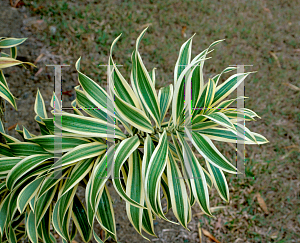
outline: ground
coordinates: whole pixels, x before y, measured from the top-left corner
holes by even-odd
[[[229,204],[222,202],[214,189],[211,190],[211,207],[227,206],[214,213],[215,219],[203,216],[198,205],[193,208],[194,217],[189,225],[190,232],[179,226],[158,220],[155,227],[158,238],[150,238],[154,242],[199,242],[199,223],[204,232],[202,242],[210,242],[207,231],[221,242],[300,242],[300,146],[300,91],[291,85],[299,87],[300,67],[299,63],[300,51],[299,36],[300,30],[299,1],[213,1],[139,1],[138,4],[130,1],[113,0],[105,3],[94,1],[19,1],[17,8],[11,7],[8,0],[1,0],[0,36],[29,38],[18,50],[20,59],[36,63],[37,68],[27,68],[15,67],[5,70],[7,80],[12,92],[18,99],[18,112],[6,105],[6,126],[10,133],[17,136],[12,128],[16,123],[23,125],[33,133],[38,134],[38,128],[35,124],[33,106],[38,87],[46,101],[48,108],[53,86],[53,68],[44,66],[48,64],[67,64],[71,66],[63,68],[63,105],[67,107],[74,98],[73,88],[78,84],[74,64],[81,55],[83,72],[102,85],[106,84],[105,69],[97,65],[106,64],[110,45],[119,34],[124,33],[114,52],[118,64],[124,65],[121,69],[126,73],[125,77],[129,78],[130,56],[134,48],[135,40],[145,26],[150,26],[141,44],[140,51],[148,69],[157,68],[157,88],[172,82],[174,67],[180,46],[187,38],[196,33],[193,42],[193,57],[215,40],[225,39],[211,55],[212,59],[205,64],[205,73],[207,78],[222,71],[227,65],[240,64],[254,65],[245,69],[249,71],[258,71],[246,79],[245,90],[247,98],[246,107],[256,111],[262,118],[247,125],[251,130],[262,134],[271,142],[261,146],[246,146],[246,168],[251,177],[241,180],[227,174],[231,199]],[[113,194],[119,243],[148,242],[135,232],[126,217],[124,203],[117,196]],[[235,161],[234,150],[230,146],[217,144],[228,157]]]

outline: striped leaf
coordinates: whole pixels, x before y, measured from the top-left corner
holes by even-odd
[[[229,77],[225,82],[218,86],[217,86],[215,95],[211,106],[213,107],[214,106],[218,103],[224,99],[234,91],[244,80],[250,73],[239,73]]]
[[[204,115],[204,117],[208,118],[213,121],[220,125],[225,127],[227,128],[235,131],[236,129],[234,125],[226,115],[220,112],[215,112],[215,113],[208,115]]]
[[[36,202],[35,207],[36,223],[38,226],[41,222],[43,225],[43,219],[46,215],[47,217],[46,211],[51,209],[52,201],[53,200],[56,193],[56,191],[58,187],[57,183],[56,185],[45,192]],[[48,179],[44,180],[47,181]],[[56,178],[55,180],[57,180]]]
[[[85,242],[89,242],[92,236],[92,232],[91,228],[88,223],[86,211],[84,206],[81,202],[77,195],[75,195],[73,203],[72,212],[72,218],[76,226],[81,237],[84,241]]]
[[[17,142],[13,143],[8,143],[9,147],[14,156],[29,156],[33,154],[49,154],[49,152],[45,151],[42,147],[37,144],[29,142]]]
[[[113,124],[108,124],[108,123],[95,118],[87,117],[85,117],[73,114],[67,113],[62,113],[61,116],[62,121],[62,125],[61,130],[76,134],[81,134],[85,136],[96,137],[109,137],[123,139],[126,137],[121,130],[121,129]],[[115,134],[110,134],[108,133],[108,129],[110,129],[114,130]]]
[[[113,81],[113,85],[111,85],[111,96],[114,92],[115,93],[123,100],[129,104],[136,107],[136,108],[140,108],[138,99],[135,94],[134,92],[128,83],[125,79],[120,72],[113,59],[112,54],[114,46],[118,40],[121,36],[120,34],[114,41],[111,46],[110,53],[109,65],[108,68],[110,77],[109,78],[110,82],[111,80]]]
[[[114,124],[114,119],[101,109],[96,107],[95,106],[87,97],[84,92],[84,91],[79,90],[79,86],[75,87],[76,95],[76,102],[79,108],[83,110],[89,115],[92,117],[97,118],[103,121],[105,121],[111,124]]]
[[[160,183],[160,179],[167,163],[168,150],[168,146],[167,137],[166,131],[164,131],[159,140],[159,142],[152,155],[150,159],[146,173],[145,180],[145,193],[147,202],[151,208],[156,214],[165,217],[159,212],[159,208],[157,206],[157,200],[159,187]]]
[[[113,180],[113,184],[116,190],[123,199],[127,202],[128,202],[134,206],[143,208],[143,205],[141,205],[137,202],[129,197],[125,192],[122,185],[120,178],[120,170],[124,163],[127,159],[138,147],[140,143],[139,139],[137,135],[134,136],[126,139],[121,142],[116,151],[114,157],[114,166],[112,170]]]
[[[132,199],[137,202],[141,205],[144,205],[144,193],[142,177],[142,163],[138,150],[135,150],[129,157],[128,161],[128,165],[129,169],[126,185],[126,194]],[[126,210],[128,218],[131,223],[138,233],[141,234],[142,224],[142,222],[143,208],[138,208],[126,202]]]
[[[222,155],[208,137],[202,134],[193,132],[190,135],[189,131],[187,134],[190,140],[193,144],[197,150],[208,162],[221,169],[227,172],[235,174],[237,173],[237,169]]]
[[[71,150],[62,156],[52,167],[54,169],[61,167],[66,167],[64,166],[70,165],[82,160],[96,157],[104,153],[105,153],[106,149],[106,144],[105,144],[98,142],[94,142],[86,144],[80,145]]]
[[[74,167],[71,172],[69,177],[70,177],[66,182],[65,186],[64,186],[62,194],[59,196],[62,196],[77,185],[90,171],[94,164],[94,162],[93,164],[94,158],[88,158],[90,159],[85,159],[78,162]]]
[[[178,132],[177,131],[177,136],[181,144],[184,154],[185,158],[184,165],[186,169],[188,178],[189,178],[191,185],[192,192],[194,196],[200,207],[204,213],[211,216],[210,208],[209,203],[209,198],[207,184],[205,175],[203,170],[192,150],[190,146]]]
[[[159,91],[158,97],[160,108],[161,113],[160,114],[160,122],[163,122],[165,116],[170,106],[172,100],[173,92],[173,86],[171,83],[169,86],[161,88]]]
[[[229,72],[237,69],[237,67],[229,67],[225,68],[220,74],[218,74],[212,78],[216,84],[217,85],[219,81],[221,76],[223,73],[227,73]]]
[[[7,57],[0,57],[0,69],[1,69],[13,66],[22,64],[26,64],[30,65],[34,67],[36,67],[35,65],[29,62],[24,62],[17,60],[13,58]]]
[[[229,202],[229,191],[226,179],[224,173],[217,167],[208,162],[206,162],[208,169],[212,179],[212,181],[222,199],[228,202]]]
[[[115,95],[115,103],[116,109],[122,118],[127,122],[133,126],[140,130],[148,133],[152,133],[153,132],[153,128],[149,119],[142,110],[138,109],[119,98],[118,95]]]
[[[27,38],[5,38],[0,40],[0,47],[1,49],[14,47],[15,46],[22,44]]]
[[[47,113],[44,101],[42,96],[39,90],[40,89],[38,89],[35,102],[34,109],[35,113],[40,116],[40,117],[45,119],[46,117],[47,119]]]
[[[175,216],[181,224],[183,227],[187,228],[188,215],[190,210],[189,199],[188,201],[188,196],[182,174],[181,173],[178,166],[173,157],[171,153],[171,152],[168,153],[167,166],[167,172],[168,184],[170,193],[171,201],[173,212]]]
[[[107,94],[106,91],[95,82],[87,76],[83,74],[83,73],[79,71],[81,58],[79,58],[76,63],[75,66],[78,73],[78,80],[84,91],[88,99],[92,101],[96,107],[94,108],[99,108],[103,110],[104,112],[108,112],[110,116],[111,115],[112,115],[107,108],[107,104],[110,99]]]
[[[154,120],[157,125],[160,126],[160,108],[158,102],[158,98],[156,93],[154,84],[144,64],[138,51],[139,44],[147,29],[147,27],[140,35],[137,40],[136,43],[135,59],[133,59],[133,63],[132,65],[134,72],[136,76],[135,83],[136,88],[140,98],[144,106],[147,110],[148,112]]]
[[[88,213],[88,219],[91,226],[93,226],[93,223],[94,219],[100,200],[100,196],[103,190],[105,184],[111,174],[111,171],[113,163],[113,159],[115,151],[115,146],[111,146],[108,150],[105,155],[102,156],[102,159],[100,156],[96,159],[94,168],[87,186],[86,193],[86,203],[91,207],[87,207]]]
[[[181,47],[179,53],[179,55],[177,61],[175,65],[174,74],[174,87],[175,85],[184,69],[185,69],[190,62],[191,58],[191,51],[192,43],[192,39],[194,36],[194,35],[186,41]]]
[[[17,106],[16,104],[15,97],[12,95],[7,86],[5,86],[1,81],[0,84],[0,98],[1,96],[4,100],[8,101],[17,111]],[[1,76],[2,74],[2,69],[1,71]],[[3,76],[4,78],[4,75]]]
[[[96,217],[100,225],[104,227],[104,229],[108,229],[107,230],[108,235],[112,237],[115,241],[117,241],[116,232],[115,222],[114,211],[112,203],[112,200],[108,190],[106,186],[105,186],[101,195],[100,203],[99,204],[97,210]]]
[[[44,179],[44,177],[39,177],[24,187],[18,196],[17,202],[17,206],[20,213],[22,213],[29,202],[36,194],[40,186]]]
[[[86,144],[89,143],[89,140],[84,138],[70,137],[61,137],[61,138],[54,135],[44,135],[42,136],[38,136],[31,138],[28,139],[28,141],[33,142],[39,145],[45,150],[51,153],[52,153],[63,152],[61,153],[67,152],[76,147],[80,145]],[[57,151],[57,148],[59,148],[59,151]],[[60,149],[61,146],[61,151]]]
[[[9,173],[10,170],[18,163],[22,160],[22,158],[16,157],[6,157],[4,158],[0,158],[0,175],[4,174],[4,175]]]
[[[12,190],[15,184],[21,177],[27,173],[28,173],[33,170],[42,163],[52,157],[51,155],[43,154],[37,154],[26,157],[19,162],[12,168],[7,176],[6,181],[7,189]]]
[[[211,79],[209,79],[209,81],[207,85],[207,88],[204,102],[204,106],[202,111],[205,112],[211,108],[212,107],[210,107],[213,101],[215,93],[215,86],[216,88],[214,81]]]
[[[31,211],[29,211],[29,213],[27,217],[26,226],[27,234],[30,241],[34,243],[38,243],[38,236],[36,224],[35,214]]]

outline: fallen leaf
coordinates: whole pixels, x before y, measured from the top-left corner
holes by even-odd
[[[210,232],[204,229],[202,229],[204,235],[210,238],[210,240],[211,240],[217,243],[222,243],[214,237]]]
[[[36,59],[34,62],[34,64],[38,63],[45,54],[43,53],[41,53]]]
[[[259,205],[266,214],[269,214],[269,212],[266,204],[264,200],[261,196],[260,193],[256,193],[255,196],[259,204]]]
[[[183,26],[181,32],[182,37],[186,38],[184,37],[186,37],[186,33],[185,32],[187,27],[185,26]]]
[[[277,231],[275,232],[273,232],[270,236],[270,238],[275,239],[278,237],[278,233],[280,232]]]
[[[199,238],[199,242],[202,243],[202,238],[201,227],[200,222],[198,222],[198,226]]]
[[[43,68],[40,68],[35,74],[34,76],[36,77],[37,76],[43,71]]]
[[[300,91],[300,88],[292,84],[288,83],[284,83],[284,85],[285,85],[292,89],[296,91]]]
[[[274,52],[271,51],[269,52],[271,56],[275,59],[276,62],[278,67],[281,68],[281,65],[278,58]]]
[[[15,124],[9,127],[8,128],[7,130],[9,131],[13,129],[17,126],[18,123]]]

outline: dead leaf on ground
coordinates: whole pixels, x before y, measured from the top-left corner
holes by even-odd
[[[290,83],[282,83],[287,86],[291,89],[292,89],[296,91],[300,91],[300,88]]]
[[[43,68],[40,68],[35,74],[34,76],[36,77],[37,76],[43,71]]]
[[[185,32],[187,27],[185,26],[183,26],[181,32],[182,37],[186,38],[184,37],[186,37],[186,33]]]
[[[278,67],[281,68],[281,65],[277,56],[274,52],[271,51],[269,52],[270,54],[275,60]]]
[[[222,243],[214,237],[210,232],[204,229],[202,229],[204,235],[210,238],[210,240],[211,240],[217,243]]]
[[[44,53],[41,53],[36,59],[34,62],[34,64],[38,64],[36,63],[40,61],[40,60],[44,55]]]
[[[269,214],[269,212],[266,204],[264,200],[261,196],[260,193],[256,193],[255,196],[259,204],[259,205],[266,214]]]
[[[198,222],[198,226],[199,238],[199,243],[202,243],[202,238],[201,227],[200,222]]]
[[[7,130],[9,131],[13,129],[17,126],[18,123],[15,124],[9,127],[8,128]]]

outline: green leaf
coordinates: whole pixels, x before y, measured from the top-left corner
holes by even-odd
[[[217,167],[208,162],[206,162],[207,166],[211,176],[213,183],[222,199],[228,202],[229,202],[229,191],[226,179],[224,173]]]
[[[137,202],[141,205],[144,205],[144,193],[142,177],[142,173],[141,166],[142,168],[142,163],[138,150],[136,150],[129,156],[128,163],[129,170],[128,174],[126,186],[126,194],[133,200]],[[130,203],[126,202],[126,210],[128,218],[131,223],[138,233],[142,235],[141,231],[142,227],[142,220],[143,208],[138,208],[134,206],[133,207]]]
[[[18,196],[17,201],[17,206],[20,213],[24,213],[23,212],[31,199],[35,196],[44,179],[44,176],[43,176],[36,179],[24,187]]]
[[[122,186],[121,181],[119,177],[121,168],[127,159],[138,147],[140,143],[139,139],[137,135],[134,136],[126,139],[121,142],[116,151],[114,157],[114,165],[112,173],[113,177],[112,181],[114,186],[116,190],[123,199],[127,202],[128,202],[137,207],[142,207],[143,209],[143,206],[129,197],[125,192]]]
[[[6,181],[7,189],[12,190],[16,182],[24,175],[32,171],[38,166],[45,161],[53,157],[52,156],[52,155],[39,154],[35,154],[24,158],[13,167],[7,176]]]
[[[165,218],[164,215],[161,215],[160,211],[157,205],[158,189],[159,191],[160,180],[167,163],[168,150],[168,146],[167,137],[166,131],[164,131],[159,140],[159,142],[154,151],[150,159],[146,173],[145,180],[145,194],[147,202],[151,208],[156,214],[161,216],[161,217]]]
[[[0,69],[1,69],[13,66],[22,64],[26,64],[30,65],[34,67],[36,67],[35,65],[29,62],[24,62],[17,60],[13,58],[7,57],[0,57]]]
[[[15,46],[22,44],[27,38],[5,38],[0,40],[0,47],[1,49],[14,47]]]
[[[41,136],[38,136],[31,138],[28,139],[28,141],[33,142],[39,145],[45,150],[51,153],[52,153],[63,152],[61,153],[67,152],[76,147],[80,145],[86,144],[91,142],[89,140],[84,138],[70,137],[58,137],[54,135],[45,135]],[[57,148],[60,148],[61,146],[61,150],[57,151]]]
[[[160,122],[163,122],[165,116],[170,106],[172,100],[173,92],[173,86],[171,83],[169,86],[161,88],[159,91],[158,97],[160,108],[161,113],[160,116]]]
[[[107,145],[99,142],[93,142],[86,144],[80,145],[71,150],[62,156],[52,167],[52,169],[55,169],[60,167],[64,167],[68,165],[70,165],[82,160],[96,157],[104,153],[105,153]]]
[[[79,134],[83,136],[98,137],[109,137],[122,139],[126,138],[126,137],[119,127],[114,125],[115,124],[108,124],[108,123],[98,119],[89,117],[85,117],[73,114],[67,113],[62,113],[61,116],[62,121],[62,125],[61,129],[64,131],[71,132],[69,133]],[[115,134],[108,134],[108,129],[110,129],[114,130]]]
[[[237,171],[236,167],[231,164],[218,150],[208,137],[202,134],[194,132],[193,131],[191,135],[188,131],[188,136],[197,150],[208,162],[221,169],[227,172],[235,174],[237,173]]]
[[[1,81],[0,83],[0,98],[1,96],[4,100],[8,101],[17,111],[17,107],[16,103],[15,98],[11,93],[8,88],[9,87],[6,87]],[[1,72],[2,74],[2,71]]]
[[[190,210],[190,205],[188,200],[188,196],[183,178],[178,166],[173,157],[170,151],[169,151],[168,155],[167,164],[167,174],[169,190],[170,193],[171,201],[173,212],[175,216],[179,221],[183,227],[187,228],[188,215]]]
[[[184,153],[186,157],[185,162],[184,160],[184,165],[187,172],[187,175],[191,184],[192,192],[194,196],[200,207],[204,213],[211,216],[210,208],[209,203],[209,197],[206,179],[204,172],[196,157],[190,147],[190,146],[178,132],[177,131],[177,136],[183,148]]]
[[[3,157],[5,158],[0,158],[0,175],[4,174],[8,174],[11,169],[18,163],[22,160],[22,158],[16,157]]]
[[[26,225],[26,229],[28,237],[32,243],[38,243],[38,236],[36,224],[35,214],[31,211],[29,211],[29,213],[27,217]]]
[[[107,230],[108,235],[112,237],[115,241],[117,241],[115,223],[114,210],[112,204],[112,200],[108,190],[106,186],[105,186],[101,195],[101,197],[99,205],[98,205],[96,217],[100,225],[104,227],[105,230]]]
[[[92,234],[92,232],[91,228],[88,223],[86,211],[84,206],[79,199],[77,195],[75,195],[73,203],[72,213],[72,217],[75,224],[84,242],[89,242],[91,238]]]
[[[192,39],[194,36],[194,35],[186,41],[181,47],[179,53],[179,55],[177,61],[175,65],[174,76],[174,85],[175,85],[184,69],[186,68],[189,63],[190,65],[191,55]]]
[[[225,82],[218,86],[217,86],[215,95],[211,106],[213,107],[218,103],[224,99],[236,89],[244,80],[250,73],[239,73],[229,77]]]
[[[42,147],[37,144],[29,142],[16,142],[14,143],[8,143],[9,146],[14,156],[29,156],[35,154],[48,154],[49,156],[49,152],[45,151]]]
[[[115,93],[115,103],[116,109],[122,118],[127,122],[133,126],[140,130],[148,133],[152,133],[153,132],[153,128],[151,122],[142,110],[138,109],[119,98]]]
[[[47,113],[44,101],[42,96],[39,90],[40,89],[38,89],[35,102],[34,109],[35,113],[40,116],[40,117],[44,119],[47,118]]]

